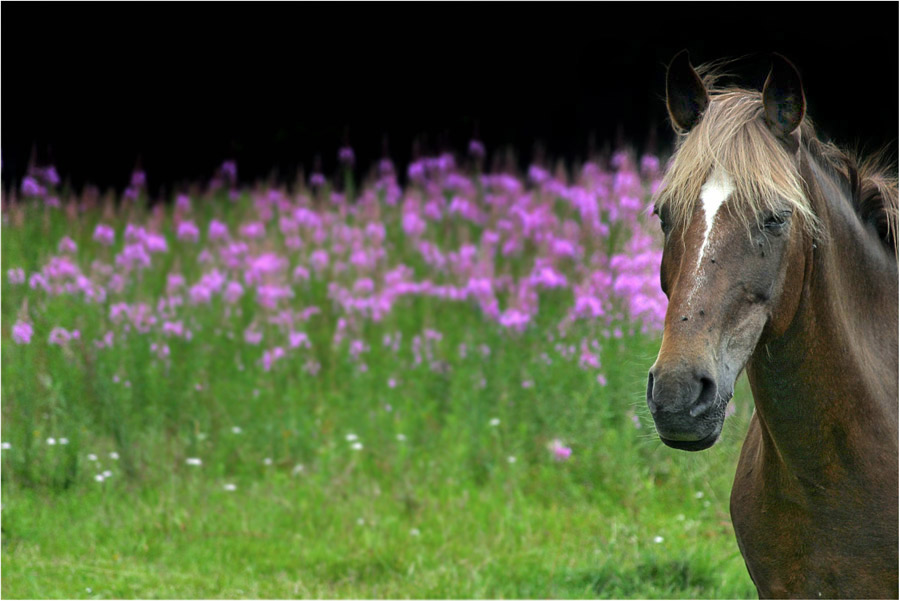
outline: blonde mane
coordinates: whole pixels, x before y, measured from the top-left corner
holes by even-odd
[[[674,225],[687,223],[700,196],[700,189],[715,168],[724,169],[734,186],[734,191],[725,206],[742,221],[749,233],[753,217],[780,210],[787,203],[807,234],[821,241],[825,234],[806,194],[804,184],[795,159],[769,129],[762,117],[764,111],[762,92],[735,87],[716,87],[716,81],[724,75],[722,67],[731,61],[721,61],[700,66],[696,70],[708,92],[710,101],[701,118],[689,132],[679,132],[675,153],[654,199],[657,209],[666,208]],[[817,138],[812,122],[807,115],[793,135],[797,137],[798,145],[841,180],[846,187],[850,202],[860,220],[872,226],[896,260],[900,255],[898,236],[900,222],[899,197],[895,163],[884,150],[862,159],[857,152],[844,150]],[[733,211],[735,207],[749,207],[751,211]]]
[[[723,89],[715,87],[715,82],[722,74],[709,64],[698,68],[711,99],[701,119],[689,132],[679,132],[675,153],[655,199],[658,208],[666,207],[674,223],[687,224],[699,196],[701,187],[715,167],[723,168],[735,186],[731,201],[725,205],[730,208],[737,204],[750,206],[754,215],[783,208],[786,201],[809,234],[818,234],[819,222],[806,197],[801,177],[795,162],[788,152],[769,130],[761,116],[764,110],[761,91],[732,87]],[[813,127],[807,118],[799,129],[801,139],[813,136]],[[740,211],[746,226],[750,226],[746,212]]]

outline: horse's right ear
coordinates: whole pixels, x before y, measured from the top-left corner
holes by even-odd
[[[667,70],[666,85],[667,108],[673,125],[678,129],[688,132],[697,122],[709,103],[709,96],[699,76],[690,64],[688,50],[682,50],[672,59]]]
[[[806,102],[800,74],[792,63],[780,55],[774,54],[772,60],[772,67],[765,82],[762,92],[766,123],[775,134],[781,137],[785,137],[799,127],[804,117],[806,110]]]

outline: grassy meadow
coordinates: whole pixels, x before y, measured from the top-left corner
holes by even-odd
[[[661,237],[647,209],[661,173],[658,159],[621,152],[587,163],[572,174],[535,165],[526,175],[500,169],[483,171],[483,148],[473,142],[465,159],[442,155],[410,164],[403,188],[387,160],[362,182],[313,174],[288,190],[274,186],[236,187],[235,165],[227,162],[206,185],[185,190],[166,203],[148,203],[141,172],[118,201],[92,190],[72,196],[52,168],[35,168],[2,208],[2,592],[3,598],[743,598],[756,596],[735,541],[727,505],[737,457],[753,407],[749,389],[741,382],[720,442],[708,451],[690,454],[666,448],[657,438],[644,400],[647,372],[656,355],[666,302],[657,284]],[[343,148],[340,159],[351,165],[353,152]]]

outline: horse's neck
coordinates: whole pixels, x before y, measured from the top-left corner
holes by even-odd
[[[898,327],[897,264],[878,239],[864,228],[827,173],[810,159],[804,173],[813,194],[826,206],[816,207],[828,236],[821,242],[809,246],[802,299],[790,328],[779,338],[764,342],[755,352],[747,368],[764,436],[790,470],[815,478],[827,466],[852,456],[882,455],[886,439],[893,445],[893,466],[885,468],[896,470],[898,391]]]

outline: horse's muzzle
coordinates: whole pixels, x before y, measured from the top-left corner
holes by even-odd
[[[667,445],[681,450],[696,451],[710,447],[715,443],[721,430],[723,416],[717,405],[718,389],[714,379],[707,373],[687,369],[669,370],[664,371],[655,366],[650,371],[647,390],[647,402],[661,440]]]

